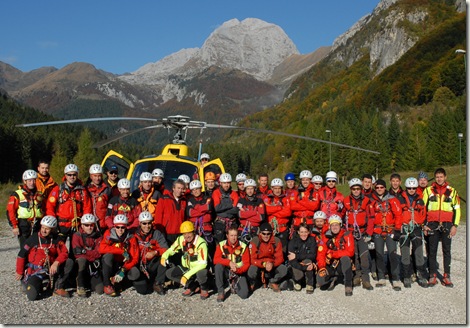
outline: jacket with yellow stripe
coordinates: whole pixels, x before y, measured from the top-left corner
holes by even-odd
[[[423,200],[427,209],[427,222],[452,222],[456,227],[459,223],[461,215],[460,204],[460,199],[456,189],[450,186],[446,181],[443,185],[439,185],[435,182],[423,191]]]

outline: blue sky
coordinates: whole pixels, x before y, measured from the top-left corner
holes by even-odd
[[[380,0],[338,0],[334,1],[322,0],[240,0],[234,1],[212,0],[199,0],[139,0],[135,1],[113,0],[82,0],[78,1],[60,0],[7,0],[2,2],[0,61],[5,62],[25,72],[44,66],[53,66],[59,69],[75,61],[86,62],[106,71],[117,74],[134,71],[150,62],[155,62],[183,48],[201,47],[211,32],[226,21],[235,18],[242,20],[249,17],[258,18],[281,27],[292,40],[302,54],[313,52],[321,46],[331,45],[336,37],[343,33],[363,16],[373,11]]]

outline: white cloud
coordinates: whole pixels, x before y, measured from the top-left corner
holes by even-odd
[[[52,41],[41,41],[37,42],[37,44],[40,48],[44,49],[48,49],[57,47],[58,46],[58,42]]]

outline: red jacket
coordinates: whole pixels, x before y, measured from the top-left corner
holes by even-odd
[[[219,264],[229,268],[230,262],[234,262],[237,266],[236,274],[240,275],[244,273],[249,269],[250,263],[250,254],[248,246],[242,242],[236,241],[235,245],[228,244],[227,240],[225,240],[220,242],[216,248],[213,263],[214,261],[214,265]]]
[[[198,197],[190,196],[187,200],[186,215],[187,219],[193,223],[197,232],[200,234],[201,230],[208,232],[211,232],[213,229],[212,224],[214,212],[213,203],[212,198],[203,194]]]
[[[88,192],[79,180],[76,185],[72,187],[68,186],[64,178],[64,182],[63,182],[52,189],[47,200],[46,209],[47,215],[55,216],[58,220],[58,225],[67,228],[71,228],[75,223],[74,219],[79,218],[84,214],[93,213],[91,198]]]
[[[317,244],[318,247],[326,244],[326,242],[328,239],[325,235],[325,233],[329,230],[329,226],[328,222],[325,222],[320,232],[316,227],[312,227],[312,231],[311,235],[315,237]]]
[[[128,219],[128,229],[137,228],[139,225],[138,217],[139,217],[141,210],[140,206],[134,198],[130,197],[124,199],[120,196],[115,196],[109,201],[106,215],[105,219],[105,223],[108,229],[111,229],[114,225],[113,221],[114,217],[118,214],[124,214]]]
[[[343,207],[344,200],[344,196],[338,191],[337,191],[336,187],[332,188],[328,188],[327,186],[323,186],[318,192],[318,196],[320,203],[320,210],[324,212],[327,216],[328,219],[333,213],[341,216],[341,212]]]
[[[401,206],[402,206],[402,224],[409,224],[413,218],[415,224],[422,225],[426,220],[426,208],[423,200],[421,196],[417,193],[410,199],[410,195],[404,190]]]
[[[154,223],[155,228],[167,235],[180,233],[180,226],[183,221],[185,221],[185,212],[187,203],[185,198],[181,198],[177,201],[174,197],[172,193],[167,195],[165,195],[158,201],[155,214]]]
[[[236,206],[239,200],[239,196],[238,196],[237,192],[230,189],[226,192],[220,187],[216,189],[212,192],[212,197],[214,204],[214,209],[217,217],[228,219],[233,219],[237,218],[238,214],[238,209]]]
[[[267,243],[262,241],[261,237],[259,236],[254,237],[250,244],[251,264],[256,266],[259,268],[264,268],[263,262],[272,262],[275,268],[284,263],[284,258],[282,248],[282,244],[279,238],[272,235],[270,239]]]
[[[289,200],[291,209],[293,212],[294,219],[293,220],[293,226],[298,227],[303,221],[310,225],[313,225],[313,218],[314,212],[318,210],[320,203],[318,197],[318,193],[316,192],[312,183],[305,189],[302,185],[298,187],[298,193],[296,198],[291,197]]]
[[[266,217],[265,206],[263,200],[254,195],[250,198],[247,196],[238,200],[237,206],[239,210],[239,219],[240,223],[239,230],[241,231],[247,226],[254,227],[258,227],[261,223],[265,221]]]
[[[354,231],[355,223],[359,228],[362,235],[364,232],[371,236],[373,233],[374,227],[375,213],[373,205],[373,201],[368,197],[360,194],[359,198],[355,199],[352,195],[347,196],[344,200],[344,205],[341,216],[344,217],[345,225],[348,231]]]
[[[393,229],[397,230],[401,230],[402,220],[402,209],[400,203],[396,197],[389,195],[387,191],[386,191],[382,199],[379,198],[377,193],[373,192],[371,198],[374,202],[373,207],[375,214],[374,229],[374,233],[378,234],[382,234],[391,233]]]
[[[326,267],[327,263],[330,259],[340,259],[345,256],[352,258],[354,255],[354,239],[352,234],[348,231],[341,229],[337,236],[330,239],[326,239],[325,245],[318,246],[317,259],[317,264],[320,269]]]
[[[23,275],[27,269],[26,275],[30,275],[40,270],[44,269],[48,258],[50,266],[57,260],[61,265],[68,259],[68,251],[63,241],[51,236],[43,237],[40,232],[37,233],[32,235],[27,239],[23,248],[19,251],[16,264],[16,273],[22,275]],[[46,249],[48,254],[46,256]]]
[[[111,191],[110,187],[103,182],[98,186],[90,182],[86,187],[86,188],[90,195],[93,209],[93,213],[97,218],[99,222],[99,226],[102,230],[106,228],[105,218],[106,218],[107,209],[111,196]]]
[[[145,236],[140,229],[134,235],[138,243],[140,258],[141,263],[146,263],[151,260],[155,257],[159,257],[168,249],[168,245],[163,235],[160,231],[156,230],[152,230]],[[150,251],[156,251],[155,255],[151,258],[147,260],[147,253]]]
[[[72,244],[71,248],[76,258],[85,258],[87,261],[92,262],[100,258],[101,256],[99,249],[102,238],[102,234],[97,231],[95,231],[90,234],[85,234],[82,228],[80,227],[78,232],[74,233],[72,237]]]
[[[291,198],[292,197],[297,198],[298,194],[298,192],[297,187],[295,187],[291,189],[286,188],[285,191],[285,195],[287,198]]]
[[[121,266],[127,271],[134,267],[139,261],[139,247],[136,238],[131,234],[127,231],[120,237],[118,237],[114,228],[109,229],[105,231],[105,232],[99,247],[99,252],[102,254],[114,254],[116,261],[124,263]],[[128,261],[124,262],[123,252],[127,250],[130,257]]]
[[[268,221],[273,228],[275,234],[285,232],[290,226],[291,217],[292,213],[290,203],[287,196],[283,194],[278,197],[273,194],[268,195],[264,196],[263,200],[266,206],[266,213],[268,217]]]

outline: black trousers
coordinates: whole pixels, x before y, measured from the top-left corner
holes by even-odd
[[[326,266],[327,272],[326,276],[322,277],[317,273],[317,283],[320,287],[331,282],[333,278],[338,276],[343,275],[344,279],[344,283],[345,287],[352,287],[353,274],[352,270],[351,257],[344,256],[339,259],[339,262],[335,268],[333,265],[333,263]]]
[[[215,274],[215,281],[218,294],[219,293],[224,292],[226,286],[228,286],[229,278],[229,268],[220,264],[216,264],[214,268]],[[249,289],[247,280],[245,276],[242,275],[238,277],[238,281],[236,287],[236,293],[240,298],[244,299],[248,298],[249,294]]]
[[[452,222],[444,222],[440,227],[438,222],[428,222],[427,226],[433,230],[434,234],[428,236],[429,246],[429,274],[437,274],[437,253],[439,242],[440,240],[442,244],[443,259],[444,265],[443,264],[444,273],[450,274],[451,256],[451,247],[452,239],[449,234],[452,226]]]

